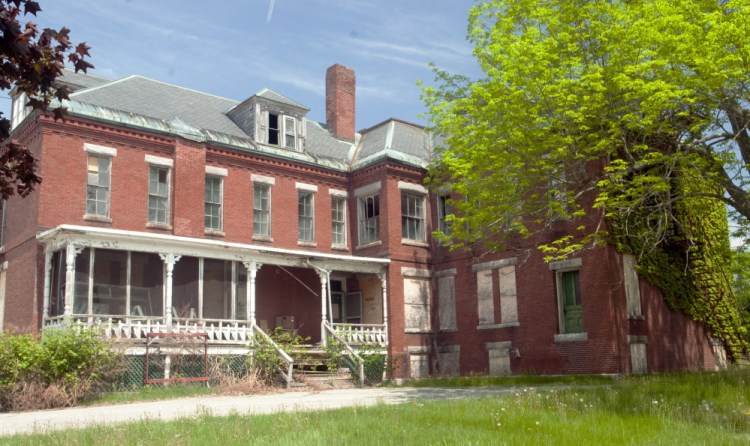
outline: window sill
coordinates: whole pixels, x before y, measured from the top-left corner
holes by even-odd
[[[209,236],[224,237],[225,237],[225,232],[221,230],[207,229],[205,229],[204,233]]]
[[[332,250],[339,251],[348,251],[348,247],[345,245],[332,245],[331,248]]]
[[[477,326],[477,330],[499,329],[501,328],[516,327],[520,326],[520,322],[516,321],[514,322],[509,322],[497,324],[485,324],[479,325]]]
[[[408,334],[430,334],[434,332],[430,329],[409,328],[405,328],[404,332]]]
[[[106,223],[112,223],[112,221],[110,217],[93,214],[84,214],[83,219],[87,221],[92,221]]]
[[[456,328],[450,328],[442,329],[442,328],[438,330],[440,331],[438,332],[443,333],[454,333],[458,332],[458,329]]]
[[[586,331],[581,333],[558,334],[554,336],[554,342],[576,342],[587,341],[588,337]]]
[[[306,241],[298,241],[297,245],[303,247],[308,247],[315,248],[317,247],[317,243],[316,242]]]
[[[253,241],[268,242],[273,242],[273,238],[269,236],[255,235],[253,235],[252,238]]]
[[[402,239],[401,242],[404,245],[414,246],[426,248],[429,248],[429,246],[426,242],[422,241],[407,239]]]
[[[372,242],[363,245],[359,245],[355,248],[358,249],[363,249],[375,246],[377,246],[381,245],[381,241],[379,240]]]
[[[645,316],[641,314],[631,314],[627,316],[629,320],[638,320],[642,321],[645,320]]]
[[[151,229],[156,229],[163,230],[172,231],[173,229],[172,225],[164,223],[151,222],[147,222],[146,227],[146,228]]]

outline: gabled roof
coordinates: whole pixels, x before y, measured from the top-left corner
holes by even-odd
[[[423,127],[403,121],[391,119],[356,134],[354,143],[335,137],[324,124],[306,119],[306,141],[304,153],[256,143],[228,116],[228,112],[245,103],[232,100],[136,75],[113,80],[66,70],[60,81],[76,88],[66,106],[71,114],[172,134],[203,141],[211,141],[243,151],[255,151],[274,156],[346,171],[360,168],[383,159],[392,159],[425,168],[434,155],[432,137]],[[253,96],[309,112],[307,107],[270,89],[262,89]]]
[[[433,159],[434,146],[432,134],[422,126],[404,121],[392,118],[368,129],[362,130],[360,143],[357,149],[356,160],[353,167],[362,167],[385,157],[397,159],[401,161],[424,167]]]
[[[56,82],[69,86],[71,92],[72,92],[82,89],[94,87],[112,81],[110,79],[80,72],[76,72],[73,70],[67,69],[63,69],[63,75],[56,77]]]
[[[288,105],[309,111],[309,108],[287,97],[267,88],[264,88],[256,93],[255,97],[256,96],[276,102],[283,104]]]
[[[81,90],[70,95],[71,100],[127,112],[156,119],[166,120],[177,118],[194,127],[223,133],[239,137],[247,136],[233,121],[226,116],[225,112],[236,105],[235,101],[135,75],[103,84],[92,88]]]

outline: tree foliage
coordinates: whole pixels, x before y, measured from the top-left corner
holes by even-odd
[[[0,0],[0,90],[8,90],[15,87],[18,93],[25,93],[29,98],[28,106],[38,110],[46,110],[53,99],[63,100],[68,98],[68,90],[64,87],[58,88],[55,84],[55,79],[62,74],[66,58],[76,71],[85,71],[93,67],[86,59],[89,55],[89,47],[84,43],[73,45],[69,38],[69,30],[64,27],[58,30],[48,28],[41,30],[31,21],[22,24],[21,19],[29,14],[36,16],[41,9],[37,2],[29,0]],[[0,113],[0,141],[5,141],[0,149],[0,198],[6,198],[16,193],[22,196],[27,196],[42,179],[36,172],[37,167],[32,153],[16,141],[8,140],[10,133],[10,121]],[[55,119],[62,118],[65,109],[59,108],[54,110]]]
[[[540,236],[534,241],[551,261],[605,241],[638,257],[639,274],[660,288],[668,304],[707,324],[714,336],[723,339],[731,358],[736,359],[748,346],[728,272],[731,260],[728,241],[727,208],[747,228],[750,212],[750,1],[744,0],[484,0],[470,10],[468,36],[485,77],[473,80],[435,69],[440,87],[422,89],[435,131],[445,137],[444,147],[430,177],[436,186],[448,184],[454,193],[451,235],[437,235],[454,248],[482,243],[489,249],[502,249],[513,236]]]
[[[453,191],[467,200],[453,200],[453,246],[491,239],[490,248],[498,248],[514,233],[533,235],[561,218],[580,223],[586,230],[545,246],[551,256],[564,255],[600,240],[602,221],[620,225],[628,237],[639,237],[645,250],[661,245],[681,227],[675,204],[689,196],[704,196],[728,205],[745,224],[750,216],[750,199],[746,193],[750,179],[750,102],[750,4],[745,0],[642,0],[638,1],[536,0],[487,0],[472,7],[469,18],[469,37],[485,78],[473,80],[436,70],[440,87],[423,89],[429,117],[437,131],[446,137],[445,148],[432,176],[435,184],[450,183]],[[676,179],[687,171],[696,173],[712,187],[689,191],[673,187]],[[604,160],[606,168],[591,168]],[[591,213],[591,199],[598,214]]]

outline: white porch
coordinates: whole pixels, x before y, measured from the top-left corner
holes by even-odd
[[[313,269],[318,276],[318,286],[309,290],[319,296],[320,328],[320,343],[327,342],[326,326],[331,327],[346,343],[387,345],[387,303],[386,270],[389,260],[284,249],[151,233],[65,225],[40,233],[37,238],[45,247],[44,326],[79,324],[100,328],[107,337],[127,342],[139,351],[148,333],[207,333],[212,351],[246,351],[256,332],[262,331],[266,322],[257,318],[257,276],[262,267]],[[331,300],[331,274],[365,275],[380,280],[382,319],[374,323],[346,323],[333,321],[331,310],[338,307]],[[195,263],[199,275],[191,305],[182,307],[184,297],[175,291],[175,270],[181,259]],[[97,255],[118,257],[121,264],[118,271],[105,274],[98,269],[107,269],[96,263]],[[223,269],[225,278],[210,283],[221,288],[219,302],[209,286],[208,273],[217,262]]]

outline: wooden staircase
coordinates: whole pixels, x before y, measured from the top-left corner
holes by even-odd
[[[293,376],[293,381],[290,387],[295,388],[312,387],[317,389],[324,388],[350,388],[355,387],[350,370],[346,367],[331,367],[330,362],[330,356],[326,350],[319,346],[315,345],[299,345],[293,350],[286,352],[294,359]]]

